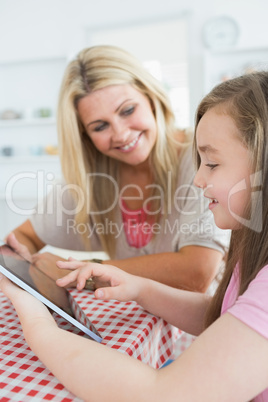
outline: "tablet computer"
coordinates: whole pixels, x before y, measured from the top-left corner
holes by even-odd
[[[102,342],[102,337],[91,322],[85,315],[76,303],[76,306],[68,291],[64,288],[57,286],[56,282],[39,269],[33,264],[12,249],[11,247],[0,241],[0,272],[16,284],[37,298],[52,310],[82,331],[92,339],[98,342]]]

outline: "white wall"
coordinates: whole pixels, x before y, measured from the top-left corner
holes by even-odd
[[[0,112],[3,106],[18,109],[32,107],[39,108],[48,106],[54,109],[56,105],[59,81],[67,59],[71,58],[82,48],[91,44],[89,32],[100,34],[101,29],[108,30],[112,28],[128,27],[146,23],[182,18],[187,23],[188,35],[177,34],[177,38],[171,41],[166,39],[166,46],[178,51],[186,48],[188,52],[190,87],[190,121],[193,122],[194,113],[197,105],[204,93],[204,58],[205,50],[202,40],[202,29],[206,20],[221,15],[231,16],[238,22],[240,34],[236,49],[251,48],[268,48],[268,29],[267,25],[268,5],[267,0],[201,0],[134,0],[47,0],[43,2],[36,0],[0,0]],[[5,187],[15,172],[51,172],[59,174],[60,168],[57,158],[33,156],[22,160],[14,158],[0,157],[0,237],[4,237],[11,229],[26,219],[13,211],[8,207],[5,194]],[[0,148],[7,145],[20,148],[24,147],[28,149],[49,144],[53,145],[56,140],[56,126],[52,119],[51,125],[45,125],[41,122],[32,124],[0,123]],[[16,197],[16,202],[27,210],[35,205],[36,201],[35,191],[37,186],[32,186],[30,190],[24,188]],[[47,74],[42,72],[47,59],[52,60],[53,78],[46,82],[43,77]],[[34,89],[26,87],[28,82],[36,84]],[[186,36],[188,40],[186,47],[181,45]],[[13,77],[13,67],[20,74]],[[145,42],[143,51],[145,54],[148,46]],[[143,43],[139,40],[138,47],[142,47]],[[31,70],[36,68],[38,75]],[[160,40],[158,35],[156,42]]]
[[[186,16],[189,23],[189,56],[191,79],[190,85],[191,101],[191,109],[194,110],[202,95],[203,65],[202,60],[204,48],[202,42],[201,33],[204,22],[209,18],[223,14],[233,16],[239,25],[240,33],[238,47],[268,47],[268,29],[267,25],[268,5],[267,0],[197,0],[167,0],[163,1],[147,0],[97,0],[48,0],[44,2],[33,0],[0,0],[0,61],[18,60],[27,58],[32,59],[43,57],[66,56],[71,57],[79,50],[87,45],[85,32],[89,29],[150,21],[179,16]]]

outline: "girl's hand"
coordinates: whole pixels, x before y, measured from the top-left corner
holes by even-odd
[[[44,319],[56,325],[54,320],[52,316],[49,312],[45,305],[35,297],[30,294],[16,285],[6,277],[2,274],[0,274],[0,289],[10,300],[14,306],[16,310],[20,320],[22,324],[26,324],[26,331],[27,329],[27,323],[29,326],[29,330],[37,323],[42,319]]]
[[[26,292],[16,285],[1,273],[0,274],[0,289],[12,302],[12,300],[25,294]]]
[[[89,262],[78,261],[70,257],[67,261],[58,261],[56,265],[60,268],[74,270],[67,275],[55,282],[62,287],[74,282],[77,281],[77,289],[82,290],[85,286],[87,279],[92,278],[98,281],[99,288],[95,291],[96,298],[109,300],[110,299],[115,299],[121,301],[136,301],[138,297],[140,290],[142,278],[129,274],[114,266]],[[105,284],[105,287],[100,287],[101,282]]]

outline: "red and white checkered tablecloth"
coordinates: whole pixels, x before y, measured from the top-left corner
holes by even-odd
[[[103,344],[128,354],[156,368],[161,367],[168,359],[173,357],[175,342],[181,334],[181,332],[160,319],[146,312],[134,302],[100,301],[96,300],[93,293],[85,290],[80,292],[72,288],[70,292],[75,304],[78,304],[82,313],[89,317],[103,338]],[[75,402],[82,401],[66,389],[42,363],[34,354],[26,344],[18,317],[10,301],[0,292],[0,402],[16,401],[23,402],[32,401]],[[72,332],[83,334],[59,316],[55,316],[58,325]]]
[[[74,300],[88,317],[97,329],[103,338],[102,343],[134,357],[155,368],[159,368],[169,359],[173,357],[175,342],[181,333],[178,329],[168,324],[163,320],[147,312],[135,302],[101,301],[96,299],[93,292],[87,291],[80,292],[73,288],[70,293]]]

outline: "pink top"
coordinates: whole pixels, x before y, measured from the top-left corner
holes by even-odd
[[[237,264],[236,266],[225,294],[222,306],[221,314],[228,312],[263,336],[268,340],[268,265],[261,269],[257,275],[249,285],[247,290],[242,295],[237,298],[239,286],[239,267]],[[268,387],[266,390],[257,396],[254,400],[255,402],[268,401]]]
[[[152,219],[150,219],[150,215],[146,214],[143,208],[135,210],[132,210],[128,208],[123,199],[121,199],[122,207],[122,219],[124,226],[124,230],[126,238],[128,243],[130,247],[140,248],[146,246],[150,241],[152,237]]]

